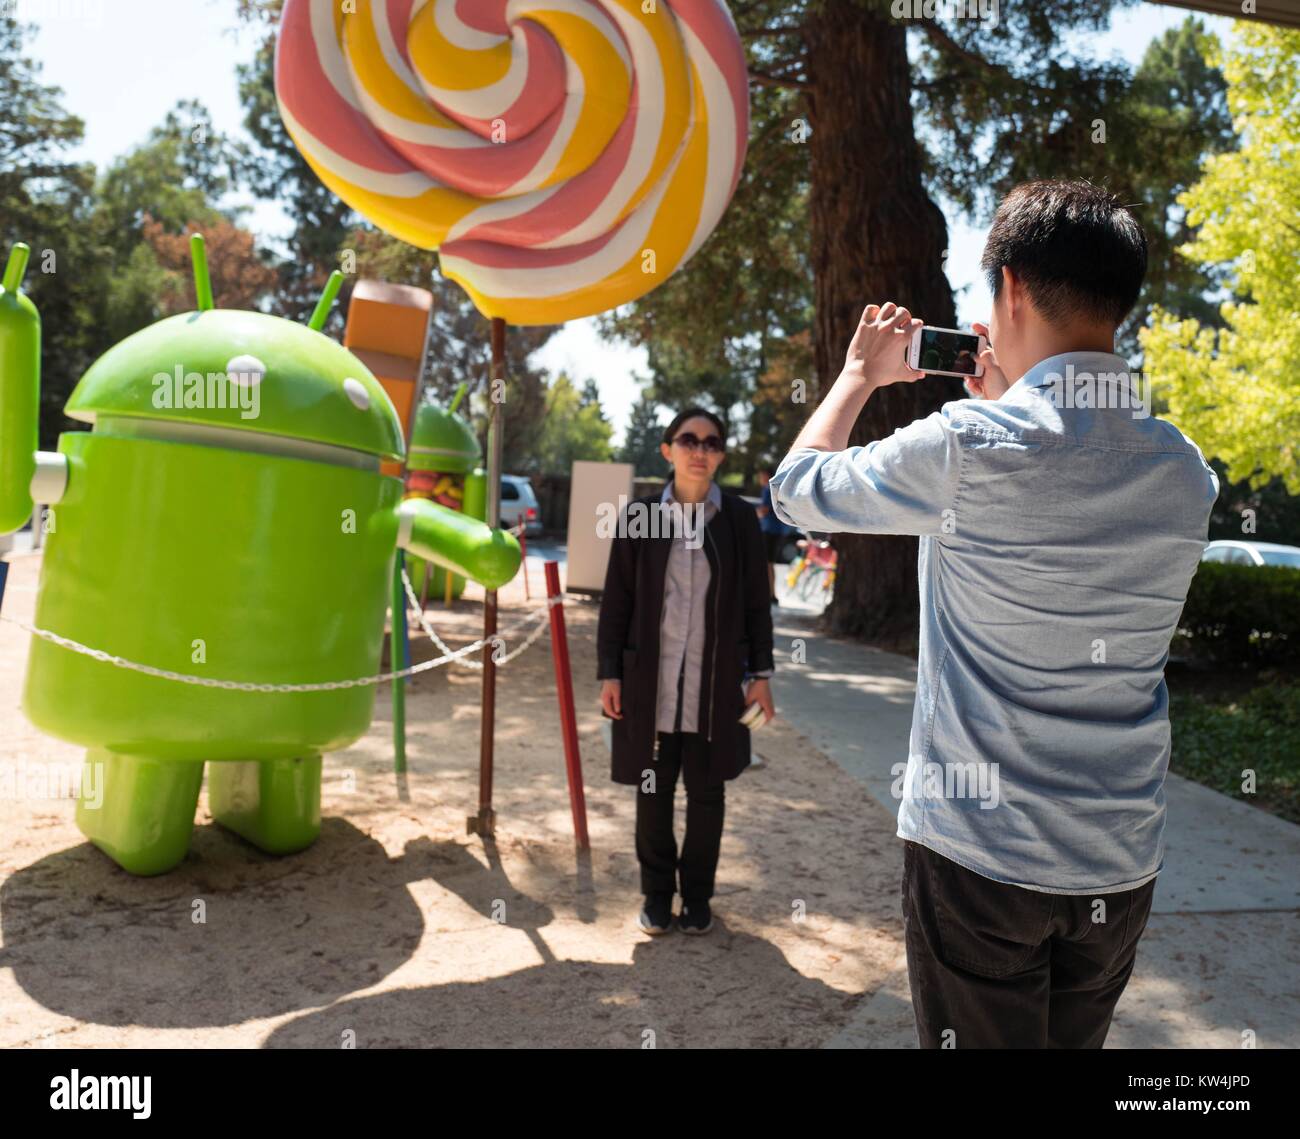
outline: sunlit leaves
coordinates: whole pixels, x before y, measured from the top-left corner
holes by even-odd
[[[1159,308],[1143,337],[1148,369],[1168,403],[1170,416],[1208,452],[1226,462],[1230,478],[1259,486],[1279,476],[1292,494],[1300,494],[1300,175],[1300,71],[1294,63],[1300,52],[1300,32],[1239,22],[1234,39],[1221,50],[1234,126],[1242,138],[1239,150],[1207,159],[1199,182],[1179,198],[1198,233],[1182,252],[1202,265],[1226,267],[1235,298],[1224,302],[1219,311],[1225,327],[1217,331]]]

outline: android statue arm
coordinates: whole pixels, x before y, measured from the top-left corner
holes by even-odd
[[[68,473],[66,456],[58,453],[38,451],[41,329],[38,311],[21,289],[30,251],[29,246],[18,242],[11,250],[0,283],[0,534],[9,533],[25,525],[36,503],[52,505],[60,501],[66,488]]]
[[[490,529],[485,523],[466,514],[420,498],[409,498],[399,508],[398,545],[407,551],[479,583],[489,590],[495,590],[512,580],[521,565],[521,551],[517,539],[507,531]]]

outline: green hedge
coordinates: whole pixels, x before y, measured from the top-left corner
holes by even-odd
[[[1300,665],[1300,569],[1272,566],[1253,567],[1202,563],[1192,581],[1174,649],[1220,665],[1246,665],[1255,667]]]
[[[1221,702],[1212,697],[1171,690],[1170,715],[1172,734],[1171,770],[1222,793],[1300,824],[1300,683],[1284,681],[1278,673],[1264,673],[1257,686],[1235,700]],[[1254,771],[1257,781],[1253,794],[1243,794],[1242,783],[1244,771]]]

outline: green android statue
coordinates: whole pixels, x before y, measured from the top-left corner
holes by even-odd
[[[461,384],[448,409],[424,402],[417,410],[407,462],[406,496],[426,499],[481,520],[486,515],[487,475],[480,465],[482,451],[473,429],[456,411],[466,391],[466,384]],[[409,575],[418,597],[446,598],[449,575],[452,598],[459,598],[465,583],[465,578],[413,557],[409,561]]]
[[[221,681],[294,686],[372,676],[378,671],[394,560],[399,547],[494,590],[515,576],[521,553],[513,536],[424,499],[404,499],[401,480],[380,474],[380,460],[403,458],[402,426],[382,386],[355,356],[319,331],[337,289],[337,274],[307,328],[263,313],[213,309],[201,239],[193,239],[198,310],[165,319],[110,348],[82,377],[64,410],[94,429],[61,435],[58,453],[37,453],[40,317],[20,287],[29,251],[16,245],[0,286],[0,533],[22,526],[37,502],[52,507],[36,606],[36,628],[150,668]],[[255,691],[186,683],[127,668],[34,636],[23,695],[24,712],[39,729],[87,748],[87,764],[97,764],[102,805],[78,802],[77,823],[88,838],[132,874],[159,874],[175,866],[187,851],[205,764],[215,820],[266,851],[281,854],[305,849],[319,833],[321,754],[346,747],[364,734],[373,715],[374,684],[320,691]]]

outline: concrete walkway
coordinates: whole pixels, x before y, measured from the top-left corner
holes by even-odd
[[[1158,879],[1152,917],[1141,945],[1135,974],[1118,1008],[1108,1047],[1242,1047],[1244,1033],[1253,1032],[1259,1047],[1300,1047],[1300,827],[1171,774],[1167,786],[1166,866]],[[774,688],[780,715],[852,776],[896,818],[899,803],[891,793],[893,764],[906,762],[916,666],[912,659],[821,635],[816,630],[816,610],[787,600],[774,612],[778,669]],[[916,1044],[905,962],[900,956],[897,970],[830,1047],[908,1047]],[[802,641],[803,664],[792,664],[797,641]]]

